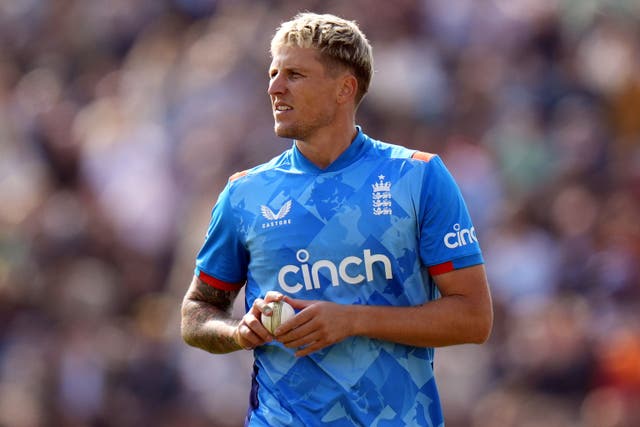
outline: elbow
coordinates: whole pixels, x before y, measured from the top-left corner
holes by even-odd
[[[197,332],[194,328],[190,326],[187,320],[183,319],[181,325],[181,335],[183,342],[192,347],[198,348],[202,348]]]
[[[194,336],[187,335],[183,335],[182,338],[184,343],[191,347],[197,348],[201,348],[193,337]]]
[[[190,330],[189,330],[187,322],[185,318],[183,317],[181,322],[181,326],[180,330],[182,339],[185,343],[191,346],[193,346],[193,336]]]
[[[490,305],[489,308],[478,315],[476,319],[473,337],[470,342],[474,344],[483,344],[487,342],[490,338],[493,327],[493,311]]]
[[[181,315],[180,333],[183,340],[186,344],[192,346],[196,346],[195,339],[194,326],[192,321],[190,321],[190,317],[187,309],[186,304],[183,303]]]
[[[186,344],[191,345],[192,345],[192,337],[187,328],[185,324],[185,320],[183,319],[182,318],[181,327],[181,335],[182,339]]]
[[[481,328],[480,327],[471,341],[471,343],[476,344],[483,344],[487,342],[491,335],[492,327],[491,323],[488,326]]]
[[[484,297],[478,299],[473,306],[474,308],[474,325],[475,325],[473,337],[470,343],[479,344],[484,344],[489,340],[493,328],[494,318],[493,302],[487,287],[487,292],[482,296]]]

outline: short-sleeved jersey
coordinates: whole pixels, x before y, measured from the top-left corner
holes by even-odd
[[[371,139],[358,128],[358,134],[347,150],[326,169],[320,169],[303,156],[295,146],[267,163],[232,177],[216,202],[204,244],[197,257],[195,274],[205,282],[229,290],[246,283],[246,306],[250,307],[255,299],[275,290],[295,298],[331,301],[342,304],[416,306],[439,297],[432,276],[483,262],[476,234],[458,187],[438,156]],[[296,358],[291,350],[276,342],[256,348],[252,396],[247,421],[252,426],[360,425],[365,426],[440,426],[443,421],[433,370],[434,349],[408,346],[365,337],[351,337],[306,357]]]

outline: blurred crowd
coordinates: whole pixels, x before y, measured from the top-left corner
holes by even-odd
[[[640,3],[634,0],[400,0],[385,2],[350,1],[148,0],[4,0],[0,2],[0,427],[241,426],[247,408],[252,356],[247,352],[215,356],[185,346],[179,335],[179,310],[215,199],[230,174],[268,160],[291,144],[275,137],[267,92],[268,44],[277,25],[299,11],[332,12],[357,21],[373,43],[376,74],[369,94],[358,112],[359,124],[373,137],[442,155],[460,185],[471,211],[486,260],[496,311],[495,329],[488,344],[443,348],[436,352],[436,365],[448,427],[633,427],[640,423]],[[243,312],[241,298],[234,309]]]

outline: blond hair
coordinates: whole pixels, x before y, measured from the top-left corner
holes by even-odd
[[[373,61],[371,45],[356,23],[330,14],[318,14],[306,12],[297,14],[294,18],[281,24],[277,30],[271,42],[271,52],[272,56],[280,46],[297,46],[307,48],[314,48],[319,51],[321,60],[330,72],[341,67],[351,70],[358,81],[358,88],[355,99],[357,106],[368,90],[373,73]]]

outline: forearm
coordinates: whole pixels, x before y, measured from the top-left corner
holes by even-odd
[[[491,329],[492,315],[490,304],[478,304],[465,297],[457,295],[450,295],[420,306],[410,307],[362,306],[352,306],[353,312],[353,335],[360,335],[408,345],[424,347],[436,347],[468,343],[483,343],[488,337]]]
[[[182,306],[182,316],[181,331],[184,341],[191,346],[197,347],[212,353],[226,353],[243,349],[235,340],[234,336],[239,320],[232,319],[228,313],[204,302],[185,299]]]

